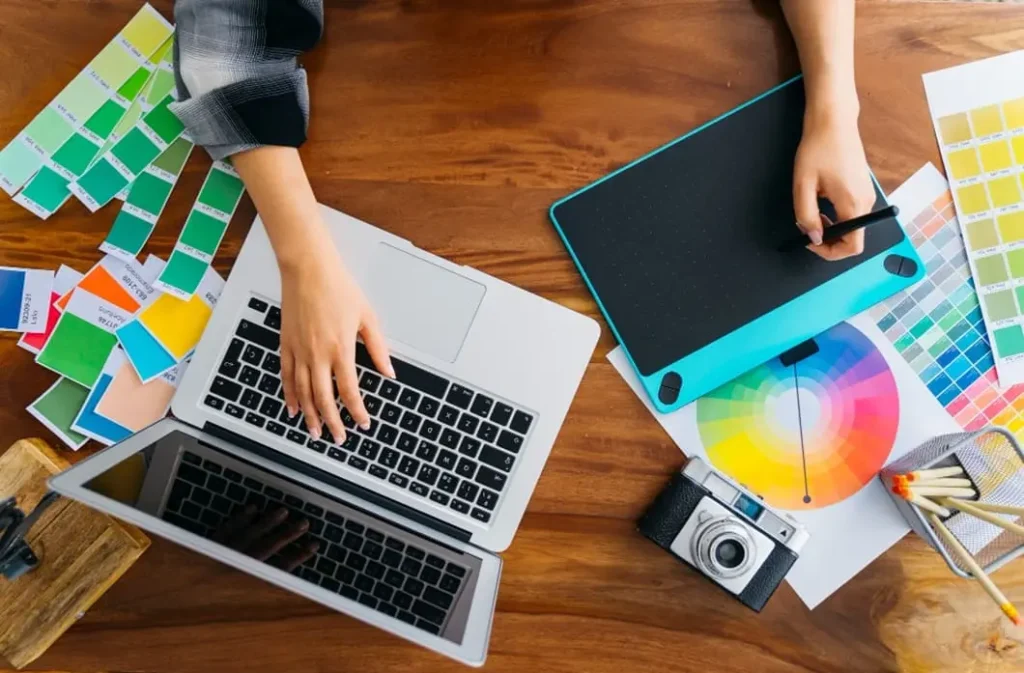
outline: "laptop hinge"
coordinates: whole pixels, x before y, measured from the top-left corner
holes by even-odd
[[[447,523],[394,500],[309,464],[207,421],[203,427],[203,431],[253,453],[265,459],[297,472],[309,478],[314,482],[319,482],[353,495],[405,518],[428,527],[442,535],[463,542],[469,542],[471,538],[470,532]]]

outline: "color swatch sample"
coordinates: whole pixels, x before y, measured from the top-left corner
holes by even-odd
[[[82,289],[75,289],[72,294],[49,339],[37,357],[36,362],[88,388],[95,384],[106,361],[117,342],[115,330],[129,320],[132,314]]]
[[[110,94],[129,81],[137,70],[171,35],[173,28],[159,13],[147,4],[130,20],[120,32],[0,153],[0,187],[13,196],[42,166],[44,161],[56,151],[110,98]]]
[[[107,101],[50,156],[36,174],[15,197],[14,201],[43,219],[47,218],[64,204],[70,195],[67,184],[81,176],[95,159],[118,123],[126,113],[153,75],[157,62],[170,51],[172,40],[167,40],[146,63],[139,65],[136,71],[116,92],[112,92]]]
[[[1017,296],[1024,298],[1024,123],[1019,112],[1024,105],[1024,78],[1019,77],[1024,65],[1024,50],[924,75],[925,87],[960,226],[968,243],[966,253],[980,300],[980,309],[993,350],[999,382],[1005,387],[1024,382],[1024,312]]]
[[[168,106],[173,100],[173,94],[168,94],[151,110],[143,115],[139,122],[91,166],[80,178],[69,184],[68,189],[91,210],[95,211],[106,204],[135,180],[138,175],[182,134],[184,127]]]
[[[190,154],[194,145],[183,133],[179,138],[170,144],[135,180],[130,187],[124,204],[104,242],[99,246],[102,251],[126,260],[133,259],[140,252],[151,235]]]
[[[214,256],[244,191],[244,185],[234,169],[227,162],[217,161],[211,167],[165,269],[155,283],[159,289],[183,299],[189,299],[197,290]]]
[[[695,403],[700,436],[712,464],[738,480],[773,505],[792,510],[822,508],[848,498],[875,478],[891,453],[899,421],[899,399],[895,380],[886,362],[871,341],[848,323],[841,323],[814,339],[819,351],[794,365],[784,366],[778,357],[710,393]]]
[[[136,313],[155,291],[145,268],[134,260],[127,262],[108,255],[101,259],[93,268],[88,271],[76,286],[131,314]],[[63,310],[73,294],[69,291],[58,300],[57,305],[58,309]]]
[[[18,342],[19,346],[33,353],[38,353],[48,339],[60,315],[60,310],[56,307],[57,302],[64,293],[69,292],[82,278],[82,274],[70,267],[62,265],[55,274],[50,295],[50,306],[48,311],[46,325],[44,331],[36,333],[25,333]]]
[[[144,384],[137,376],[133,368],[126,361],[120,367],[96,407],[97,414],[134,432],[141,430],[166,415],[174,394],[187,366],[185,362],[177,367],[152,381]]]
[[[0,331],[12,331],[38,333],[45,331],[54,277],[53,272],[47,270],[0,267]]]
[[[127,323],[117,330],[116,335],[123,351],[141,381],[147,383],[177,365],[178,360],[167,351],[142,325],[137,318]],[[157,304],[163,298],[170,295],[162,295],[156,300]]]
[[[194,349],[203,333],[224,286],[224,281],[218,273],[210,267],[206,267],[202,278],[194,294],[188,299],[181,299],[169,294],[160,295],[138,315],[138,321],[170,355],[180,362]]]
[[[927,276],[919,285],[893,297],[871,309],[870,314],[887,338],[963,430],[977,430],[989,424],[1004,426],[1020,440],[1024,440],[1024,385],[1015,385],[1003,391],[997,383],[996,364],[982,318],[981,303],[985,303],[990,316],[998,322],[1019,315],[1024,299],[1008,289],[979,296],[972,285],[967,256],[947,182],[935,167],[928,163],[889,197],[907,217],[907,233],[926,264]],[[984,222],[975,222],[964,228],[969,245],[995,235]]]
[[[55,434],[63,442],[71,448],[77,450],[87,441],[87,437],[70,428],[84,403],[90,390],[66,378],[60,378],[45,392],[27,407],[27,411]]]
[[[132,434],[130,430],[96,413],[96,407],[107,390],[115,375],[125,361],[124,353],[116,347],[108,358],[95,385],[89,393],[71,427],[72,430],[109,446],[128,437]]]

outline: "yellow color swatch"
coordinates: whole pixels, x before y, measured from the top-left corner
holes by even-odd
[[[1010,147],[1006,140],[999,140],[994,142],[986,143],[980,146],[979,150],[981,158],[981,164],[986,172],[990,172],[1007,169],[1012,166],[1013,162],[1010,153]]]
[[[979,183],[959,188],[956,190],[959,203],[962,214],[967,215],[982,212],[990,208],[989,202],[984,183]]]
[[[147,57],[160,47],[173,32],[171,25],[154,9],[148,5],[144,5],[141,9],[120,32],[120,36],[133,46],[142,54]]]
[[[1004,129],[999,105],[991,105],[970,111],[970,118],[974,133],[974,137],[981,137],[1002,131]]]
[[[1024,166],[1024,134],[1015,136],[1011,139],[1011,143],[1016,165],[1020,166]]]
[[[981,171],[976,151],[974,147],[967,147],[967,148],[951,152],[947,155],[947,164],[954,179],[961,180],[978,175]]]
[[[1024,128],[1024,98],[1020,98],[1009,101],[1003,103],[1003,112],[1008,128],[1013,129]]]
[[[1011,175],[992,180],[987,183],[993,206],[997,208],[1008,206],[1018,203],[1021,199],[1021,195],[1018,186],[1018,181],[1015,176]]]
[[[971,139],[971,131],[966,112],[958,114],[940,118],[938,122],[943,144],[948,145],[962,142]]]
[[[997,218],[997,225],[1002,243],[1011,243],[1024,240],[1024,211],[1019,211],[1013,213],[1002,215]]]
[[[140,314],[139,319],[145,328],[178,360],[184,358],[197,344],[212,313],[212,309],[196,294],[186,301],[177,298],[169,294],[163,294]]]

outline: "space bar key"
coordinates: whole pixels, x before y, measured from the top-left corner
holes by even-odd
[[[444,399],[449,383],[445,378],[404,361],[392,357],[392,364],[399,382],[440,399]],[[361,366],[372,369],[377,370],[366,348],[362,342],[356,342],[356,362]]]

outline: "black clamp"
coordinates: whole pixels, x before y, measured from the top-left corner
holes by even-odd
[[[39,566],[39,560],[24,539],[26,534],[51,504],[59,498],[59,494],[50,491],[40,501],[30,515],[26,515],[16,506],[16,499],[12,497],[0,502],[0,575],[11,581]]]

